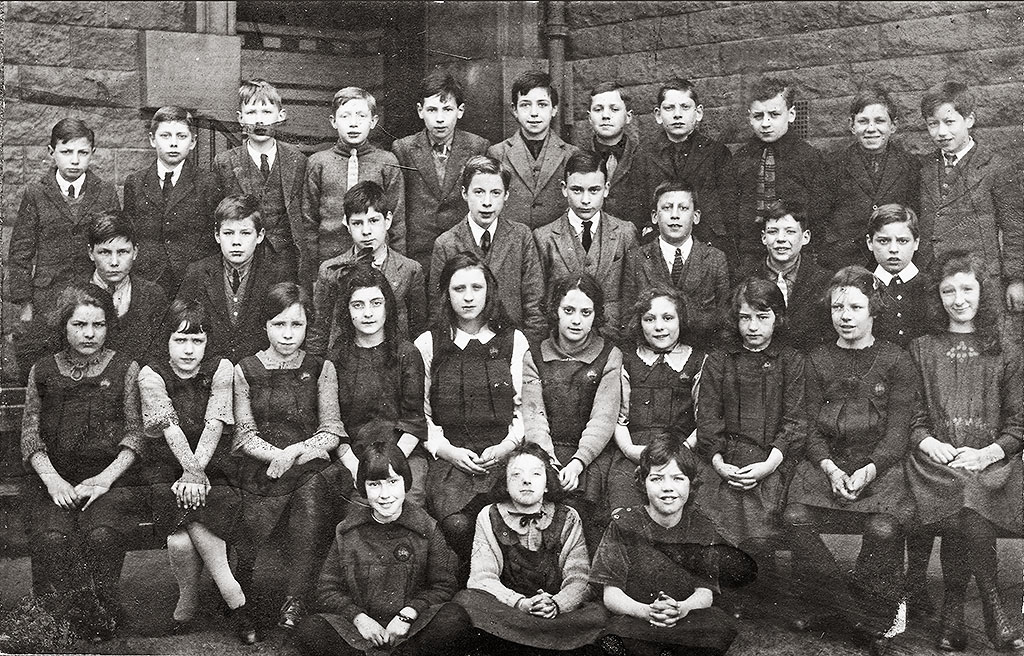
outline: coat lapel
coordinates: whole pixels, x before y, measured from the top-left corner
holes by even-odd
[[[595,261],[594,273],[597,278],[602,280],[606,278],[606,272],[615,255],[620,237],[618,226],[611,223],[608,219],[608,213],[602,212],[598,230],[598,236],[596,240],[597,250],[592,246],[591,256]]]
[[[671,274],[667,264],[662,256],[658,239],[656,239],[644,247],[644,255],[647,261],[647,266],[650,273],[650,280],[653,282],[659,282],[671,284]]]
[[[244,194],[260,194],[263,190],[256,188],[256,180],[254,176],[247,175],[246,171],[248,163],[247,160],[251,162],[245,143],[243,143],[242,147],[229,151],[235,179]],[[282,158],[280,147],[275,164],[280,164]]]
[[[625,142],[622,159],[618,163],[609,182],[612,188],[627,175],[634,162],[634,160],[637,155],[638,144],[636,139],[625,136]]]
[[[704,262],[708,254],[708,248],[704,243],[694,239],[690,254],[685,267],[684,278],[680,286],[689,289],[699,288],[702,277],[706,267]],[[662,257],[662,262],[668,270]]]
[[[45,176],[43,187],[45,195],[48,199],[58,210],[63,217],[70,223],[75,224],[75,217],[68,203],[64,198],[55,177],[56,173],[52,170]],[[85,184],[88,185],[88,176]]]
[[[172,210],[176,204],[195,195],[196,170],[189,160],[186,160],[183,166],[177,182],[173,187],[167,203],[166,211]]]
[[[553,243],[556,251],[568,270],[573,271],[586,267],[587,254],[582,245],[576,237],[566,212],[552,225]]]
[[[455,193],[459,193],[460,187],[462,166],[473,154],[468,138],[462,131],[456,130],[448,160],[443,189],[442,188],[439,198],[443,200]],[[451,168],[454,162],[455,168]]]
[[[149,200],[153,204],[159,207],[163,207],[163,199],[160,179],[156,162],[154,162],[147,171],[143,178],[143,193]]]
[[[437,177],[435,164],[429,139],[423,131],[415,136],[412,153],[416,168],[427,184],[431,193],[435,199],[440,199],[441,195],[440,183]],[[453,159],[455,148],[454,140],[449,157],[449,162]],[[451,177],[450,172],[446,172],[446,182]]]
[[[517,132],[509,141],[509,147],[507,151],[510,164],[517,173],[527,187],[534,193],[536,188],[534,183],[533,168],[531,163],[532,158],[525,144],[521,135]]]
[[[205,271],[205,287],[213,308],[222,321],[230,321],[228,314],[227,302],[224,288],[223,269],[223,265],[220,258],[213,258],[213,261],[207,263]]]
[[[292,204],[301,198],[301,191],[303,180],[299,173],[299,163],[301,154],[298,150],[278,141],[278,157],[277,162],[281,167],[282,188],[285,192],[284,199],[286,212],[292,209]]]
[[[542,149],[539,156],[541,166],[535,189],[543,189],[556,172],[563,159],[563,151],[565,144],[558,135],[551,132],[548,136]]]
[[[507,221],[499,217],[494,233],[490,250],[486,259],[489,268],[497,275],[497,272],[501,270],[505,260],[511,248],[511,239],[508,233],[511,229]]]

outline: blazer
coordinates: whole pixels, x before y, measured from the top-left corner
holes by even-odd
[[[134,224],[138,239],[139,255],[134,267],[134,272],[137,276],[160,283],[169,297],[175,294],[189,265],[207,256],[220,253],[214,235],[215,182],[212,172],[196,168],[190,160],[186,160],[165,208],[156,160],[147,168],[129,174],[124,183],[124,213]]]
[[[445,263],[459,252],[472,251],[487,265],[498,281],[500,298],[510,318],[530,339],[538,342],[547,336],[547,324],[540,307],[544,291],[544,283],[536,247],[530,230],[523,224],[510,221],[499,216],[489,252],[485,255],[475,241],[468,223],[468,217],[441,235],[436,241],[432,256],[430,279],[431,318],[436,322],[443,314],[440,304],[442,295],[437,283]]]
[[[532,229],[552,222],[567,209],[567,203],[561,191],[561,184],[564,178],[565,162],[579,149],[562,140],[556,133],[550,132],[536,160],[532,158],[518,130],[515,135],[489,148],[487,154],[499,161],[503,167],[512,173],[512,179],[502,216],[507,220],[522,223]]]
[[[589,253],[584,250],[569,221],[567,212],[554,222],[536,229],[533,234],[539,256],[544,279],[549,287],[556,278],[567,274],[585,272],[594,276],[601,286],[605,301],[604,308],[607,327],[614,328],[619,325],[620,301],[627,252],[638,244],[637,231],[633,224],[618,219],[602,210],[597,231]]]
[[[788,327],[785,332],[785,342],[801,352],[807,353],[818,345],[836,339],[828,302],[825,298],[833,273],[817,265],[811,257],[801,255],[795,286],[790,292],[786,310],[786,315]],[[749,275],[774,282],[777,276],[769,270],[764,257],[760,262],[736,277],[737,283]],[[729,326],[730,332],[734,332],[736,326]]]
[[[87,171],[76,213],[64,198],[57,183],[55,169],[51,169],[35,182],[28,185],[24,192],[11,238],[7,271],[10,301],[17,306],[34,299],[37,311],[49,306],[55,291],[68,283],[91,275],[94,266],[88,257],[88,229],[92,219],[99,214],[120,211],[115,188],[91,171]]]
[[[863,263],[868,254],[865,245],[866,226],[874,209],[883,204],[896,203],[911,207],[915,212],[919,212],[920,161],[897,144],[890,143],[884,156],[877,185],[868,171],[861,147],[855,143],[826,157],[828,166],[828,195],[830,203],[827,213],[827,222],[819,231],[815,225],[813,240],[821,245],[818,250],[819,260],[836,270],[844,266]]]
[[[687,318],[686,327],[697,340],[712,340],[718,325],[720,313],[727,308],[729,301],[729,275],[725,255],[719,250],[694,239],[682,281],[678,288],[684,293],[687,303]],[[660,240],[656,240],[633,248],[627,254],[626,271],[621,300],[623,306],[629,306],[636,302],[640,292],[656,283],[672,287],[671,274],[660,249]]]
[[[654,227],[651,218],[653,203],[651,196],[654,188],[651,184],[649,169],[649,159],[642,146],[634,136],[626,134],[622,158],[618,162],[609,180],[609,193],[604,202],[603,210],[634,225],[638,235]],[[595,145],[592,140],[586,147],[595,150]]]
[[[131,297],[128,310],[124,316],[118,318],[116,330],[108,338],[106,347],[126,355],[141,366],[167,352],[167,341],[160,342],[164,334],[163,325],[169,304],[163,289],[157,284],[131,274]]]
[[[434,241],[442,233],[455,225],[467,215],[468,208],[461,194],[461,173],[466,162],[472,156],[485,154],[491,142],[472,133],[456,129],[452,141],[446,167],[443,185],[438,182],[430,141],[425,130],[392,142],[392,150],[402,168],[405,182],[406,214],[406,255],[420,263],[425,272],[429,267]]]

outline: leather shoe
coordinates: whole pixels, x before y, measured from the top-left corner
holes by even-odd
[[[294,630],[297,626],[301,619],[302,613],[302,604],[297,598],[288,596],[285,600],[280,612],[278,626],[289,631]]]
[[[242,644],[249,645],[255,644],[259,640],[252,615],[246,604],[230,611],[237,637]]]

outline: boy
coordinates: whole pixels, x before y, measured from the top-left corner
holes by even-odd
[[[353,245],[346,226],[343,206],[345,193],[359,181],[370,180],[377,182],[384,189],[393,212],[392,226],[389,232],[390,246],[400,252],[405,252],[405,197],[403,176],[397,158],[391,153],[368,142],[369,134],[379,120],[376,101],[373,95],[358,87],[346,87],[335,93],[330,121],[340,138],[333,148],[315,153],[309,158],[304,185],[302,210],[305,251],[302,255],[303,271],[300,277],[304,284],[312,284],[320,265],[326,260],[341,254]]]
[[[299,255],[295,237],[301,233],[301,202],[307,159],[296,147],[276,140],[275,128],[287,119],[279,91],[264,79],[242,81],[239,90],[239,109],[236,117],[246,137],[242,145],[217,155],[214,162],[217,201],[230,194],[250,194],[260,199],[260,212],[266,231],[264,246],[269,264],[287,280],[297,280]]]
[[[558,112],[558,94],[547,73],[532,71],[524,74],[514,81],[511,91],[511,111],[520,127],[515,135],[488,148],[487,155],[499,161],[500,166],[511,173],[511,184],[508,189],[510,201],[505,211],[505,220],[523,223],[531,229],[553,222],[565,209],[565,203],[560,191],[560,183],[563,179],[565,162],[578,149],[564,142],[557,134],[551,132],[551,122]]]
[[[935,293],[925,273],[919,270],[912,260],[920,245],[918,217],[911,208],[894,203],[880,206],[871,214],[865,239],[867,247],[875,261],[874,276],[885,286],[884,303],[874,322],[874,333],[876,337],[894,343],[906,350],[911,340],[928,332],[929,326],[928,308],[929,297]]]
[[[754,136],[734,154],[737,190],[737,211],[733,216],[734,226],[732,231],[737,247],[739,261],[746,260],[748,265],[761,259],[760,227],[764,221],[766,209],[771,201],[781,198],[807,209],[808,227],[822,226],[820,213],[825,205],[825,160],[819,151],[788,130],[796,117],[795,92],[789,82],[766,76],[758,81],[748,95],[748,120]]]
[[[548,284],[566,274],[588,272],[601,284],[605,300],[606,327],[613,331],[619,324],[620,309],[619,304],[626,253],[637,244],[637,231],[633,224],[621,220],[602,210],[610,187],[606,177],[605,162],[599,154],[582,150],[568,159],[561,191],[569,203],[569,210],[554,222],[536,229],[533,234],[539,255],[544,279]]]
[[[284,279],[270,269],[260,245],[266,236],[259,210],[259,199],[250,195],[229,195],[219,203],[214,213],[216,242],[220,248],[220,253],[205,258],[189,266],[177,298],[202,304],[210,325],[205,359],[212,361],[223,357],[236,364],[242,359],[268,346],[262,310],[269,288]]]
[[[863,252],[861,244],[864,218],[881,205],[896,203],[916,210],[919,206],[920,161],[890,139],[897,130],[898,108],[886,92],[878,87],[870,87],[855,95],[849,109],[849,128],[856,141],[829,158],[829,194],[832,204],[827,214],[830,218],[828,230],[822,230],[825,240],[818,254],[819,261],[831,270],[863,262]]]
[[[69,283],[87,277],[92,268],[85,256],[87,252],[87,230],[93,217],[106,212],[120,211],[115,187],[88,169],[96,147],[94,131],[79,119],[62,119],[52,127],[48,152],[54,163],[54,168],[26,187],[12,235],[9,253],[9,299],[18,312],[19,320],[26,325],[36,319],[45,320],[44,316],[55,304],[60,291]]]
[[[801,256],[803,249],[811,240],[811,232],[807,226],[806,213],[796,205],[775,201],[767,208],[762,233],[762,240],[768,255],[738,278],[737,282],[750,275],[774,282],[778,285],[786,302],[787,328],[786,333],[788,344],[805,353],[834,336],[830,313],[823,300],[833,275],[817,265],[812,258]]]
[[[211,173],[196,167],[189,157],[196,144],[196,134],[192,114],[179,107],[169,106],[158,109],[150,122],[150,144],[156,151],[157,161],[145,169],[129,174],[124,183],[124,214],[134,225],[139,241],[140,256],[136,264],[137,275],[160,284],[169,299],[175,295],[188,265],[214,252],[217,246],[209,237],[215,183]]]
[[[727,259],[734,261],[734,236],[730,232],[730,222],[735,213],[735,179],[731,152],[725,145],[705,135],[699,128],[703,115],[703,108],[695,85],[688,79],[675,78],[667,82],[660,88],[654,114],[656,122],[662,127],[650,149],[650,189],[667,180],[684,181],[694,188],[702,202],[701,223],[694,228],[694,234],[697,239],[717,248],[727,255]]]
[[[315,323],[308,337],[307,351],[321,355],[333,352],[340,332],[340,322],[351,322],[348,305],[338,306],[339,281],[349,266],[361,259],[366,259],[374,267],[380,269],[392,287],[396,303],[397,335],[410,341],[427,329],[425,288],[422,269],[419,263],[396,252],[387,245],[388,230],[392,223],[392,215],[386,194],[379,185],[371,181],[356,183],[345,195],[344,206],[346,222],[353,244],[349,250],[324,262],[320,267],[314,289]]]
[[[719,315],[729,303],[729,275],[724,252],[693,238],[692,229],[701,220],[697,193],[685,182],[665,181],[656,188],[653,197],[652,221],[658,231],[658,238],[648,243],[631,249],[626,257],[625,276],[621,301],[624,307],[634,303],[640,291],[656,283],[671,285],[680,289],[687,299],[686,326],[690,336],[697,339],[713,339]]]
[[[938,149],[924,158],[921,174],[921,206],[920,225],[923,261],[926,263],[952,249],[969,249],[982,255],[991,265],[992,278],[982,283],[998,294],[992,298],[997,308],[1005,307],[1012,313],[1024,313],[1024,197],[1007,160],[984,143],[975,140],[969,133],[975,122],[973,99],[966,85],[956,82],[945,82],[930,88],[921,99],[921,112],[931,137]],[[1003,313],[1003,337],[1010,338],[1020,329],[1011,330],[1012,321]]]
[[[437,281],[446,262],[461,251],[473,251],[488,266],[498,281],[500,298],[509,317],[532,340],[540,341],[547,336],[548,328],[540,307],[544,286],[538,254],[529,228],[502,215],[512,175],[491,156],[473,156],[462,171],[462,195],[468,206],[468,217],[437,238],[432,255],[430,280]],[[442,311],[438,306],[441,290],[434,284],[431,288],[431,313]]]
[[[407,218],[406,255],[420,263],[424,270],[428,270],[434,242],[439,235],[453,226],[466,215],[467,207],[459,191],[459,175],[467,160],[472,156],[485,154],[490,144],[486,139],[456,128],[465,111],[462,87],[448,71],[436,70],[427,75],[423,82],[416,109],[426,128],[422,131],[395,141],[391,147],[403,170]]]
[[[650,189],[647,163],[636,137],[626,133],[626,126],[633,121],[633,113],[629,106],[632,98],[616,83],[602,83],[591,89],[588,117],[593,134],[591,148],[603,159],[609,190],[603,204],[608,212],[632,223],[638,232],[645,229],[650,231],[649,214]]]

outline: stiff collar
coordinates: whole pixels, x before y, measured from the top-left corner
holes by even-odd
[[[497,217],[486,229],[482,227],[474,221],[467,215],[467,221],[475,243],[479,246],[484,232],[490,233],[492,248],[498,221]]]
[[[918,275],[919,271],[918,267],[911,261],[907,267],[894,276],[879,265],[874,269],[874,276],[884,284],[888,286],[895,277],[899,277],[901,283],[906,283],[913,279]]]
[[[81,196],[86,177],[85,172],[73,181],[67,181],[58,170],[55,173],[55,178],[62,195],[67,196],[69,187],[74,188],[74,197],[78,198]]]
[[[583,230],[583,220],[575,214],[575,212],[570,208],[567,213],[567,217],[570,225],[577,235],[582,234]],[[601,211],[597,211],[590,220],[592,222],[591,229],[591,235],[595,237],[601,216]]]
[[[691,346],[682,343],[678,343],[667,353],[658,353],[645,344],[639,345],[636,350],[637,357],[648,366],[653,366],[661,355],[665,363],[673,370],[677,372],[681,372],[694,351]]]
[[[677,247],[670,244],[665,241],[659,236],[658,243],[662,254],[671,269],[671,263],[674,261],[676,248],[680,248],[682,252],[682,258],[684,263],[688,261],[693,247],[693,239],[691,234],[681,246]]]

